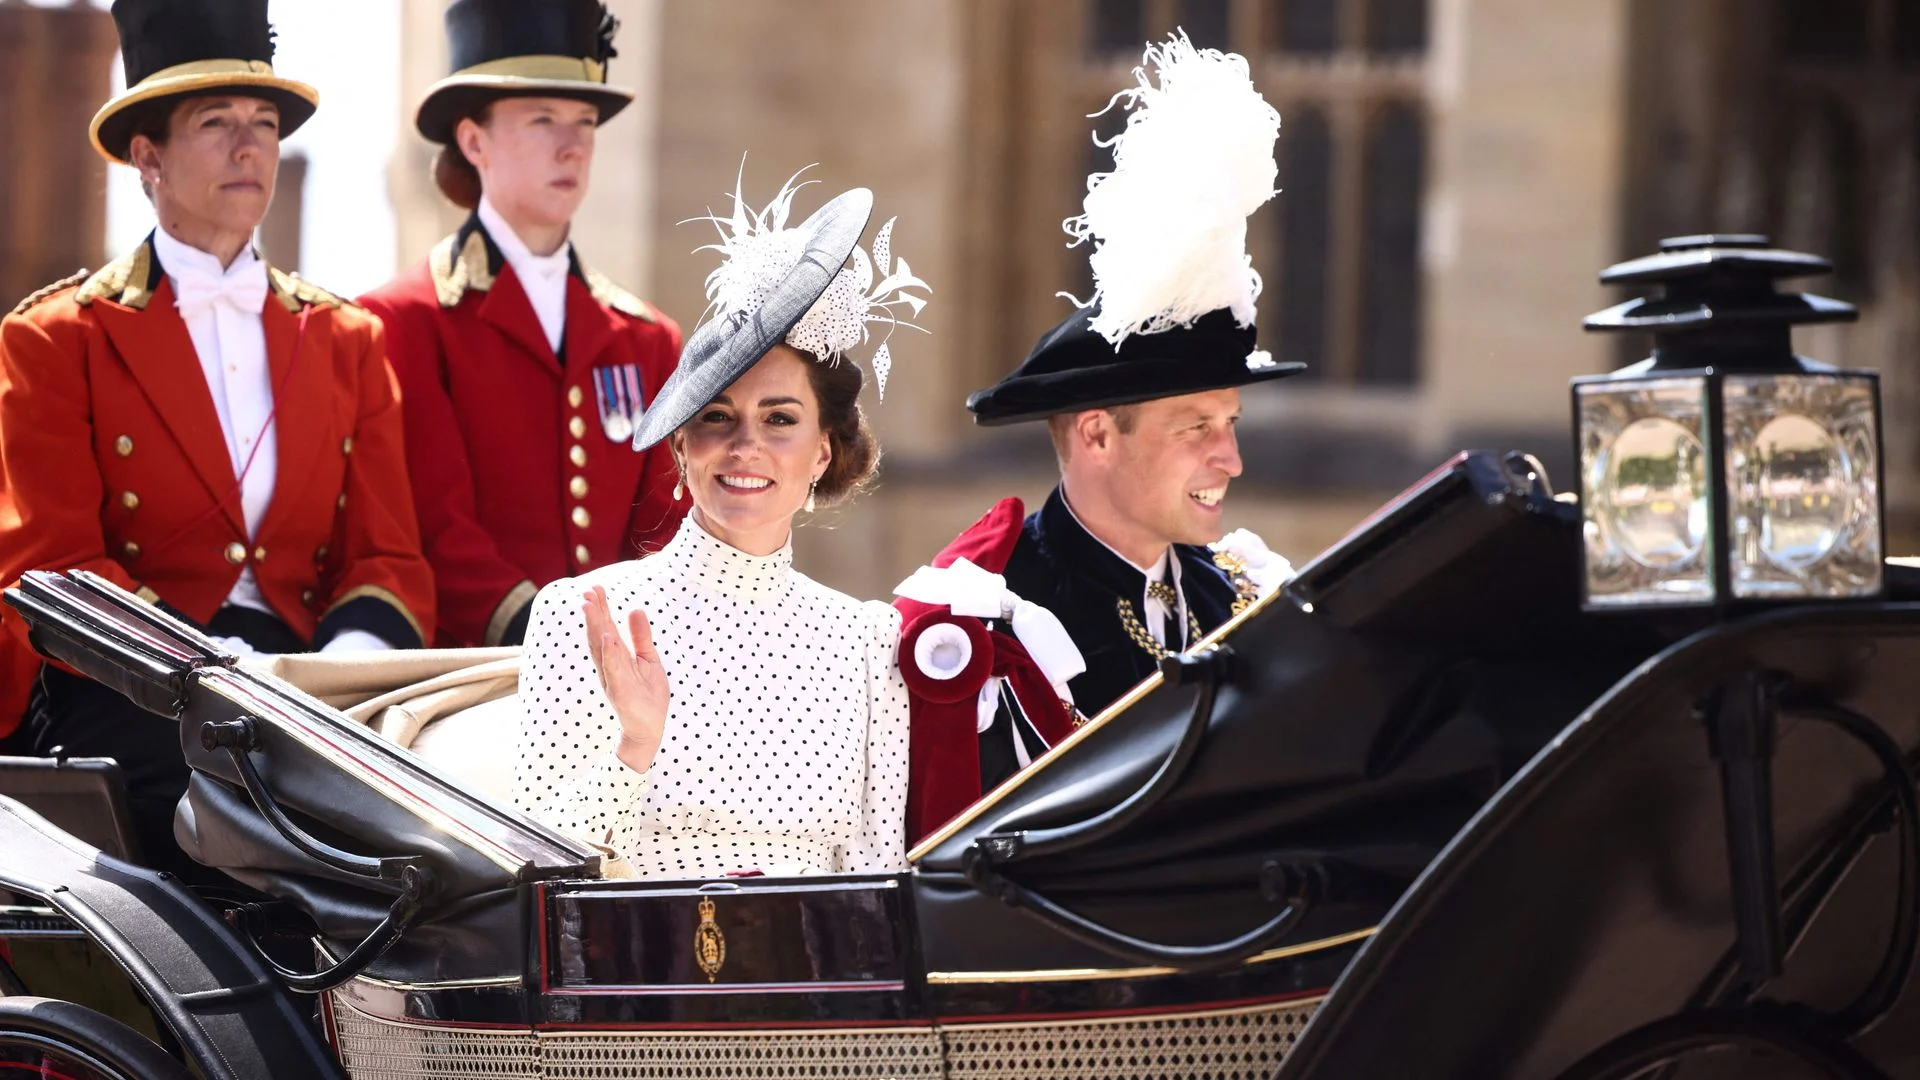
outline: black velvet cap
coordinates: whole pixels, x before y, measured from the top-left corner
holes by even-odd
[[[1044,334],[1017,370],[993,386],[973,393],[966,403],[979,425],[990,426],[1047,418],[1052,415],[1127,404],[1272,380],[1305,371],[1305,363],[1277,363],[1256,349],[1256,328],[1239,326],[1230,309],[1220,308],[1197,319],[1191,326],[1127,336],[1117,350],[1090,326],[1096,308],[1083,308]]]

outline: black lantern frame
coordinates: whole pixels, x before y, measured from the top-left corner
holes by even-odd
[[[1775,281],[1831,272],[1831,262],[1818,256],[1777,249],[1759,235],[1700,235],[1664,240],[1659,253],[1611,266],[1600,275],[1605,285],[1663,285],[1660,295],[1634,299],[1589,316],[1583,324],[1591,332],[1652,332],[1655,346],[1648,359],[1607,375],[1576,378],[1571,387],[1581,503],[1586,522],[1581,581],[1582,606],[1591,611],[1725,609],[1792,601],[1877,598],[1884,592],[1885,520],[1884,453],[1878,373],[1838,368],[1795,355],[1790,333],[1794,325],[1854,321],[1858,310],[1837,299],[1775,290]],[[1794,592],[1789,569],[1759,588],[1750,574],[1737,580],[1735,543],[1761,549],[1770,520],[1748,519],[1746,534],[1736,535],[1733,509],[1736,496],[1729,482],[1729,389],[1755,395],[1772,380],[1808,380],[1795,391],[1806,396],[1823,391],[1837,403],[1868,411],[1839,427],[1814,425],[1834,439],[1837,461],[1858,471],[1856,489],[1845,494],[1853,511],[1834,542],[1843,559],[1828,568],[1844,587]],[[1700,384],[1698,445],[1703,455],[1707,518],[1698,555],[1676,564],[1669,580],[1643,560],[1637,571],[1619,559],[1617,492],[1596,489],[1585,402],[1660,384],[1664,379]],[[1596,593],[1597,570],[1622,568],[1645,583]],[[1871,446],[1871,465],[1861,467],[1843,444],[1849,436]],[[1871,523],[1861,521],[1858,502],[1869,485]],[[1670,519],[1677,507],[1656,498]],[[1704,581],[1704,591],[1688,591],[1695,581]],[[1609,461],[1617,464],[1618,434]]]

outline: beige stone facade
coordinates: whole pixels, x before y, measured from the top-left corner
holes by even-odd
[[[1090,46],[1104,33],[1139,41],[1186,20],[1254,58],[1256,80],[1283,114],[1281,195],[1252,221],[1251,249],[1269,284],[1260,309],[1269,347],[1297,339],[1288,292],[1325,286],[1324,374],[1247,394],[1246,474],[1230,496],[1230,522],[1255,528],[1298,563],[1336,539],[1387,497],[1463,444],[1530,449],[1553,463],[1555,485],[1568,488],[1567,378],[1614,367],[1633,347],[1581,334],[1580,318],[1619,299],[1597,284],[1597,271],[1673,232],[1793,223],[1814,247],[1833,231],[1775,199],[1732,213],[1740,169],[1766,169],[1770,158],[1740,150],[1765,112],[1724,103],[1751,88],[1732,73],[1762,60],[1731,26],[1746,22],[1742,0],[1456,0],[1336,5],[1337,25],[1287,25],[1285,11],[1317,7],[1252,0],[809,0],[614,0],[624,24],[612,77],[640,90],[640,100],[603,131],[593,193],[576,235],[586,259],[651,298],[689,330],[702,316],[707,233],[678,221],[723,208],[743,159],[747,196],[764,200],[791,171],[810,165],[823,193],[860,183],[876,190],[878,216],[899,216],[893,243],[935,291],[923,322],[933,333],[895,338],[896,369],[883,407],[868,401],[887,452],[880,484],[866,499],[803,530],[801,564],[826,582],[877,597],[1003,494],[1038,500],[1049,488],[1052,459],[1038,428],[975,429],[961,406],[966,394],[1014,366],[1040,332],[1071,310],[1055,292],[1082,288],[1082,254],[1065,250],[1059,226],[1084,192],[1090,112],[1130,79],[1127,53]],[[1869,325],[1810,337],[1805,346],[1826,359],[1876,365],[1914,337],[1910,231],[1900,251],[1879,251]],[[416,258],[455,222],[426,182],[426,148],[412,145],[396,158],[392,177],[404,260]],[[1366,300],[1394,280],[1411,282],[1412,374],[1368,374],[1380,311]],[[1376,224],[1370,199],[1391,197],[1390,147],[1376,137],[1391,116],[1416,126],[1415,245],[1405,247],[1406,214]],[[407,100],[442,72],[438,0],[406,0]],[[1678,125],[1734,164],[1701,172],[1702,154],[1675,165],[1665,131]],[[1914,485],[1912,439],[1889,436],[1896,505]],[[1320,189],[1288,152],[1323,137],[1328,150]],[[1315,233],[1319,204],[1288,218],[1287,201],[1323,198],[1326,224]],[[1890,207],[1916,183],[1911,167],[1884,190]],[[1915,393],[1904,372],[1888,375],[1901,401]],[[1798,174],[1831,191],[1817,160]],[[1323,271],[1298,263],[1303,251],[1323,252]],[[1914,408],[1889,404],[1890,430]],[[1418,22],[1388,25],[1389,9]]]

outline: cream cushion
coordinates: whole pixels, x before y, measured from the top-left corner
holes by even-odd
[[[365,725],[402,748],[410,750],[444,774],[503,806],[510,803],[512,758],[508,751],[517,741],[520,710],[517,694],[520,649],[493,649],[396,650],[391,652],[281,655],[263,659],[259,666]]]

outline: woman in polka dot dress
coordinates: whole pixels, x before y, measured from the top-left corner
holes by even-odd
[[[868,322],[894,323],[895,306],[917,313],[924,300],[900,290],[925,287],[900,264],[894,273],[883,227],[870,262],[857,245],[871,208],[871,193],[854,188],[795,228],[784,228],[792,181],[768,209],[721,219],[723,266],[707,280],[713,317],[687,341],[679,367],[640,422],[636,447],[668,441],[693,507],[678,532],[658,554],[552,583],[540,591],[532,610],[521,675],[522,723],[515,767],[515,804],[566,831],[612,847],[644,878],[701,878],[756,871],[772,876],[902,870],[908,741],[907,694],[895,660],[900,620],[891,605],[857,600],[818,584],[792,567],[791,533],[796,513],[851,496],[871,476],[879,451],[857,401],[865,375],[845,354],[865,339]],[[885,344],[872,360],[884,386]]]

